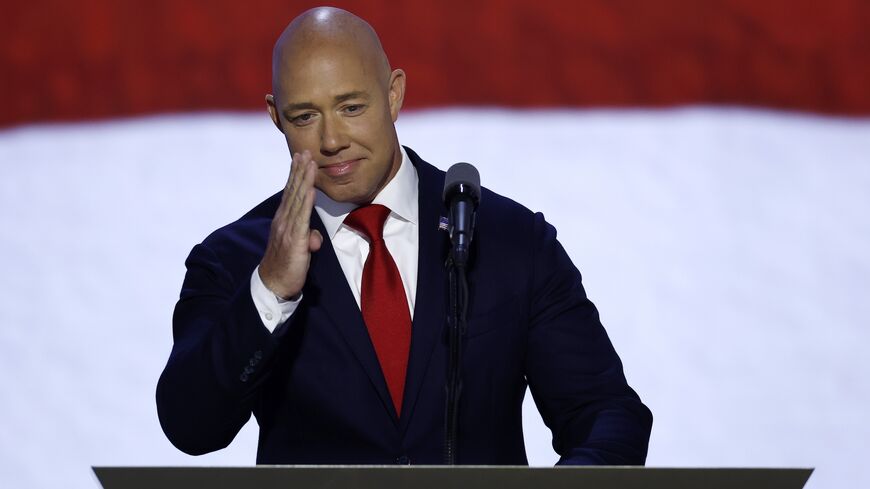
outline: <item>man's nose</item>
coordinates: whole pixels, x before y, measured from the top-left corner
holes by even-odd
[[[324,117],[321,136],[321,151],[325,154],[335,154],[344,149],[350,144],[343,126],[342,122],[339,117],[333,115]]]

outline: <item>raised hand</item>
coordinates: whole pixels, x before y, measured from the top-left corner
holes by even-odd
[[[293,153],[290,175],[282,195],[282,199],[271,224],[270,234],[265,253],[259,266],[260,277],[266,287],[282,299],[293,299],[300,294],[305,282],[310,262],[311,253],[319,250],[324,239],[317,230],[310,230],[310,216],[313,208],[315,192],[314,183],[317,166],[307,150],[302,153]]]

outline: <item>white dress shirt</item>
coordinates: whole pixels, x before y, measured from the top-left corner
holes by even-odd
[[[405,150],[400,146],[402,161],[396,174],[378,194],[371,203],[385,205],[391,212],[385,223],[383,232],[385,243],[396,264],[404,286],[410,313],[413,319],[418,266],[418,176],[415,168],[409,160]],[[336,202],[317,189],[315,201],[315,209],[322,222],[334,249],[339,263],[359,308],[363,267],[369,251],[369,244],[362,234],[343,223],[345,217],[358,206],[354,204]],[[263,284],[257,267],[252,274],[250,284],[252,299],[265,327],[272,332],[292,315],[304,297],[291,301],[286,301],[278,297]]]

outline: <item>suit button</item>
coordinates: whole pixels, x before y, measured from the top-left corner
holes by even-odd
[[[240,381],[244,383],[248,381],[249,378],[247,373],[242,373],[240,376]]]
[[[407,455],[403,455],[396,458],[396,464],[403,465],[410,465],[411,463],[410,459]]]

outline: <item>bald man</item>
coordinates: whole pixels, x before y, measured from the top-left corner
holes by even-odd
[[[286,187],[234,222],[214,232],[192,250],[173,322],[174,346],[157,388],[158,413],[166,436],[185,453],[202,454],[226,447],[254,413],[260,428],[257,462],[271,464],[443,464],[444,418],[447,348],[445,342],[448,235],[439,228],[446,210],[440,198],[445,175],[398,142],[395,126],[405,92],[405,72],[391,67],[374,30],[361,19],[343,10],[318,7],[295,18],[277,40],[273,56],[273,93],[265,98],[269,113],[293,155]],[[552,435],[562,464],[644,464],[652,417],[626,382],[620,362],[581,283],[580,276],[542,216],[484,188],[469,271],[470,295],[464,346],[457,460],[460,464],[526,464],[521,414],[527,384]]]

